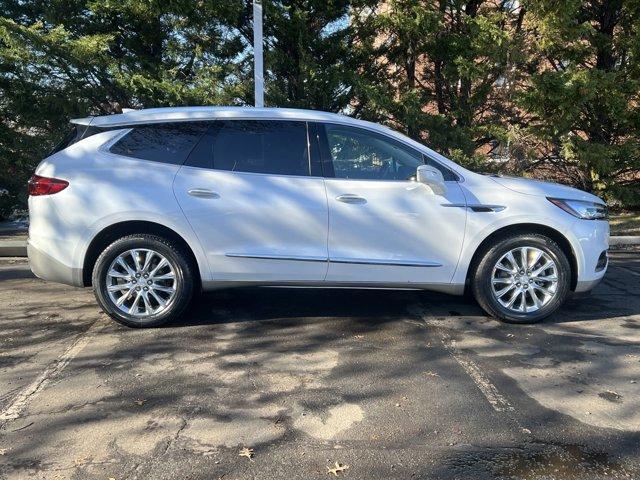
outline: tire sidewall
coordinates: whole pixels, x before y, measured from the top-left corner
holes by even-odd
[[[95,294],[100,305],[106,313],[120,323],[132,327],[146,327],[157,326],[165,323],[181,313],[190,301],[193,291],[193,282],[189,270],[189,266],[185,258],[169,243],[163,239],[156,237],[144,235],[126,237],[115,241],[104,250],[96,262],[93,272],[92,280]],[[164,256],[173,265],[175,273],[176,291],[174,296],[165,309],[160,313],[143,318],[138,317],[124,313],[113,303],[107,292],[106,276],[107,270],[117,256],[129,250],[143,248],[154,250]]]
[[[567,257],[557,244],[547,237],[536,235],[518,235],[518,236],[502,240],[488,251],[480,263],[476,273],[476,296],[482,296],[481,304],[486,304],[491,313],[507,322],[516,323],[533,323],[541,320],[555,312],[564,302],[569,291],[571,280],[571,270]],[[525,246],[538,248],[548,254],[557,265],[558,287],[556,294],[550,302],[535,312],[527,314],[515,312],[502,306],[495,297],[492,290],[492,275],[494,266],[503,255],[512,249]]]

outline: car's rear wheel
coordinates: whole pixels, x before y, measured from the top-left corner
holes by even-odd
[[[533,323],[541,320],[555,312],[563,303],[570,289],[571,273],[569,261],[560,247],[551,239],[543,235],[535,234],[520,234],[500,240],[485,252],[478,264],[472,279],[472,291],[480,306],[490,315],[512,323]]]
[[[115,320],[130,327],[143,327],[158,326],[174,319],[181,314],[190,302],[193,292],[193,270],[191,262],[178,245],[167,239],[153,235],[139,234],[120,238],[107,247],[98,258],[94,267],[92,280],[96,298],[102,309]]]

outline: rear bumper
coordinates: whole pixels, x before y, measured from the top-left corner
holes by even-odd
[[[45,280],[56,282],[79,287],[83,286],[82,275],[82,269],[68,266],[57,260],[42,250],[36,248],[31,242],[27,242],[27,254],[31,271],[38,277]]]

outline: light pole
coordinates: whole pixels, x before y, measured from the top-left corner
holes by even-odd
[[[264,107],[264,87],[263,64],[263,43],[262,4],[262,0],[253,0],[253,30],[254,52],[254,83],[255,107]]]

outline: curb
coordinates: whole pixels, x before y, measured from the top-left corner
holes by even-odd
[[[20,240],[4,240],[0,242],[0,257],[27,257],[27,245],[26,241]]]
[[[636,245],[640,245],[640,236],[611,236],[610,239],[610,246],[621,246]]]
[[[27,243],[23,240],[4,240],[0,242],[0,257],[27,257]],[[610,246],[613,251],[621,247],[640,245],[640,236],[612,236],[610,239]]]

